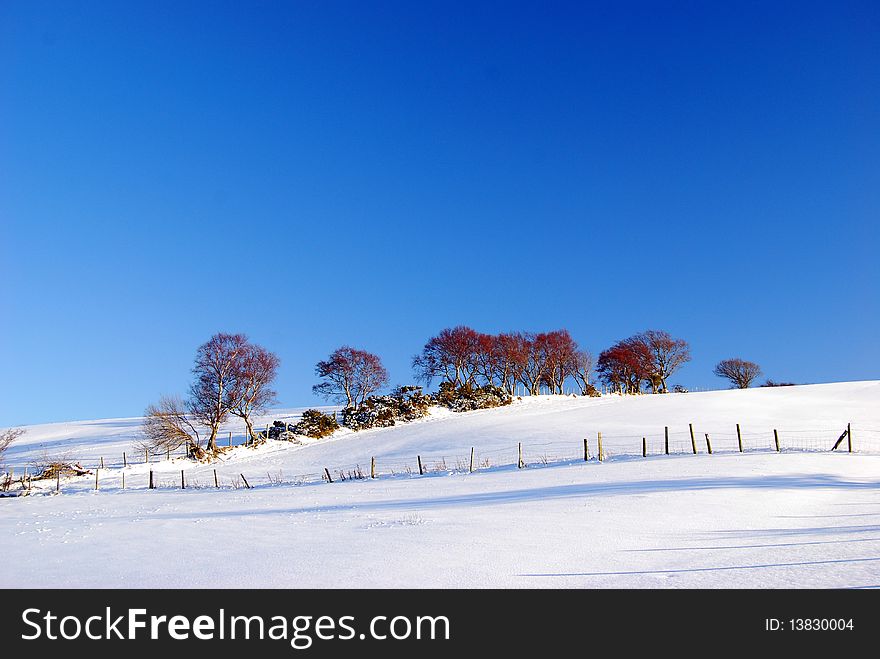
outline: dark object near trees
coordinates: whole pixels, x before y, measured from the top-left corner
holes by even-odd
[[[426,416],[434,402],[433,397],[423,393],[422,388],[418,386],[402,386],[396,388],[391,394],[383,396],[372,396],[365,399],[358,408],[348,407],[343,410],[342,425],[357,431],[377,427],[385,427],[394,426],[399,421],[409,421]]]
[[[590,397],[601,397],[601,392],[592,384],[586,383],[583,388],[582,396],[583,395]]]
[[[689,391],[687,388],[680,384],[676,384],[673,388],[673,392],[676,393],[688,393]]]
[[[718,363],[715,367],[713,372],[716,376],[728,379],[732,384],[734,388],[744,389],[748,388],[761,373],[760,366],[756,363],[736,357],[724,360]]]
[[[35,465],[36,473],[33,477],[34,480],[56,479],[60,476],[78,476],[89,475],[93,473],[91,470],[84,468],[79,462],[73,463],[60,459],[50,461]]]
[[[776,382],[769,379],[763,384],[759,386],[764,387],[779,387],[792,386],[796,386],[796,383],[790,382]]]
[[[269,439],[284,441],[297,441],[295,437],[296,432],[295,428],[296,428],[295,424],[287,424],[289,423],[275,420],[269,430]]]
[[[454,411],[459,412],[491,408],[507,405],[512,402],[512,397],[505,389],[492,385],[486,385],[477,387],[467,384],[460,387],[455,387],[449,381],[441,384],[440,389],[436,397],[439,404],[445,406]]]
[[[314,438],[322,438],[331,434],[340,427],[334,415],[324,414],[318,410],[314,409],[309,409],[304,412],[300,421],[293,426],[294,433]],[[273,429],[270,429],[270,436],[271,438]],[[281,430],[280,427],[278,432],[280,437]],[[274,422],[277,424],[281,422]]]

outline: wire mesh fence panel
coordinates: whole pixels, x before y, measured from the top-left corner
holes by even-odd
[[[442,452],[408,456],[376,456],[371,460],[341,466],[328,465],[320,472],[289,473],[277,468],[257,470],[242,464],[229,464],[222,454],[216,462],[196,462],[187,456],[185,448],[154,454],[141,454],[138,446],[116,456],[102,456],[76,460],[65,455],[62,462],[74,472],[64,472],[62,478],[45,478],[54,459],[44,456],[17,464],[7,464],[0,476],[0,490],[31,488],[35,482],[44,490],[51,489],[44,481],[63,483],[77,482],[84,489],[91,481],[101,481],[101,489],[155,490],[224,488],[241,489],[282,485],[299,485],[366,480],[374,478],[467,473],[498,468],[530,467],[598,460],[600,432],[586,432],[581,438],[526,442],[511,442],[509,446],[484,450],[477,447],[465,452]],[[880,453],[880,428],[837,427],[784,429],[740,427],[714,429],[693,424],[692,428],[659,428],[643,434],[600,434],[603,460],[625,457],[702,454],[723,454],[767,452],[827,452],[837,445],[837,452]]]

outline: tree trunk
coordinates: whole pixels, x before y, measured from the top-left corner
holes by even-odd
[[[215,453],[217,449],[216,439],[218,432],[219,426],[215,424],[211,426],[211,433],[208,439],[207,443],[206,450],[211,453]]]

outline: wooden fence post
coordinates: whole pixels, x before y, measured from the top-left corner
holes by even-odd
[[[127,457],[125,452],[123,452],[123,463],[124,467],[127,467]]]
[[[95,490],[99,490],[99,473],[100,469],[96,469],[95,472]]]
[[[104,466],[104,460],[102,456],[100,459],[100,468],[102,469],[106,468]]]
[[[231,448],[232,446],[232,432],[230,431],[228,435],[228,447]]]
[[[423,467],[420,455],[417,455],[418,466],[419,470],[419,475],[423,475],[424,471],[423,472]]]
[[[604,460],[604,453],[602,439],[602,433],[598,431],[598,438],[597,436],[598,444],[598,461],[601,462]]]
[[[170,448],[166,449],[166,460],[169,461],[170,461]]]
[[[642,450],[643,458],[647,457],[646,438],[647,437],[643,437],[642,442]]]
[[[738,443],[739,447],[739,452],[743,454],[743,446],[741,434],[740,425],[738,422],[736,425]]]
[[[665,454],[668,455],[669,453],[669,430],[668,426],[665,426]]]
[[[774,429],[774,438],[776,450],[778,452],[780,452],[780,447],[778,433],[777,429]]]
[[[154,489],[154,479],[153,472],[151,469],[149,472],[149,489]]]
[[[524,465],[522,454],[522,444],[520,441],[518,444],[518,468],[521,469],[525,466]]]
[[[689,426],[690,437],[692,442],[692,446],[693,454],[697,454],[697,448],[695,440],[694,432],[692,423],[690,423]]]
[[[852,436],[851,423],[847,423],[847,428],[848,451],[848,452],[852,454]]]
[[[325,466],[324,471],[325,475],[329,483],[333,483],[332,477],[331,476],[329,471]]]
[[[588,462],[589,458],[588,441],[587,437],[586,439],[585,437],[583,441],[584,445],[584,462]]]
[[[60,492],[60,468],[59,468],[56,473],[56,492]],[[124,479],[124,475],[123,473],[123,477]]]
[[[243,474],[240,474],[241,477],[247,489],[251,489],[251,487]]]
[[[469,473],[472,473],[474,470],[474,447],[471,448],[470,456]]]
[[[182,490],[185,489],[185,479],[184,470],[181,470],[181,488]]]
[[[125,490],[125,474],[126,473],[122,472],[122,480],[121,489]]]
[[[712,448],[709,435],[708,433],[705,433],[705,438],[706,440],[708,453],[711,455],[712,453]]]
[[[374,479],[376,478],[376,465],[375,456],[371,457],[371,469],[370,467],[371,478]]]
[[[214,478],[215,488],[219,488],[219,483],[216,469],[213,469],[213,474]]]

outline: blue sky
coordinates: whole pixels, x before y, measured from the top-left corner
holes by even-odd
[[[772,379],[812,382],[878,378],[880,145],[880,8],[877,3],[723,3],[303,2],[51,2],[1,0],[0,25],[0,425],[138,414],[161,393],[185,392],[194,349],[216,331],[241,331],[281,355],[280,398],[285,405],[310,404],[314,363],[345,342],[381,354],[395,383],[411,382],[410,360],[427,338],[446,325],[467,324],[485,332],[566,328],[593,353],[638,330],[660,327],[691,341],[693,361],[673,380],[692,387],[722,387],[711,371],[717,360],[736,355],[757,360]]]

